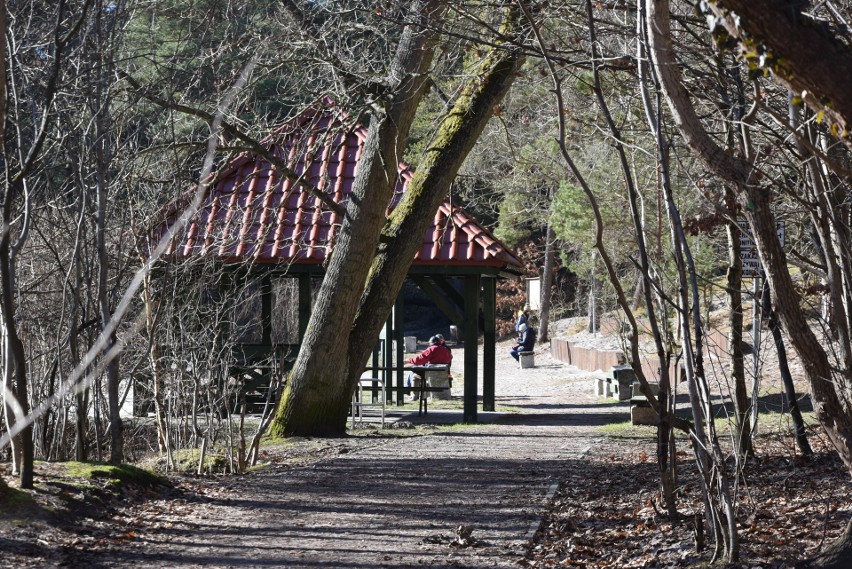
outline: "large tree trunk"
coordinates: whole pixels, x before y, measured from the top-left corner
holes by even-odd
[[[350,351],[348,393],[354,388],[380,330],[398,295],[417,250],[422,246],[422,238],[463,163],[492,115],[494,106],[502,100],[520,69],[524,58],[521,49],[510,45],[496,47],[474,77],[470,79],[450,111],[443,117],[433,141],[409,183],[407,192],[393,213],[383,232],[380,246],[370,270],[370,275],[350,339]],[[502,37],[520,37],[522,28],[519,22],[519,12],[513,4],[506,12],[501,31]]]
[[[385,215],[398,174],[398,167],[416,109],[428,85],[428,71],[433,57],[435,36],[433,24],[419,28],[409,24],[404,31],[389,71],[388,81],[393,99],[374,111],[360,160],[358,173],[342,225],[297,358],[269,432],[280,435],[299,435],[338,434],[343,431],[352,392],[345,380],[349,375],[349,338],[373,255],[378,245],[380,232],[386,221]],[[422,19],[424,25],[444,7],[441,1],[412,2],[409,17]]]
[[[345,361],[336,360],[325,368],[329,374],[325,389],[334,389],[340,403],[323,414],[322,421],[305,422],[306,417],[278,414],[272,431],[287,435],[300,434],[336,434],[344,432],[351,391],[361,374],[380,330],[397,297],[422,238],[465,158],[475,143],[492,113],[494,105],[502,99],[514,79],[522,61],[520,49],[495,49],[475,77],[471,79],[451,110],[443,118],[433,142],[426,150],[424,158],[409,182],[406,193],[391,215],[381,234],[377,251],[364,277],[365,286],[361,297],[353,302],[351,295],[347,293],[346,310],[357,310],[346,329],[349,333],[335,349],[338,354],[348,357]],[[515,8],[511,8],[503,28],[505,34],[516,33],[517,13]],[[318,301],[325,295],[339,296],[340,291],[334,288],[326,290],[327,274]],[[335,247],[333,259],[344,253],[339,242]],[[332,359],[321,353],[319,359]],[[327,391],[320,391],[321,396],[327,397]],[[311,326],[316,316],[316,307]]]
[[[832,543],[821,555],[813,559],[796,564],[796,569],[847,569],[852,566],[852,520],[850,520],[846,528],[839,538]]]

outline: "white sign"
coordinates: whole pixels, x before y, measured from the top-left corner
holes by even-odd
[[[532,310],[539,310],[540,308],[541,285],[540,278],[526,278],[527,298],[527,302],[530,306]]]
[[[740,229],[740,252],[744,277],[756,277],[760,275],[761,266],[757,250],[756,245],[748,232],[749,228],[748,224],[746,220],[738,220],[737,222]],[[782,248],[785,246],[786,235],[785,234],[785,225],[783,221],[776,221],[776,227],[777,235]]]

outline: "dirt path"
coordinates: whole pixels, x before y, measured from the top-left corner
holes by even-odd
[[[424,436],[357,437],[307,442],[323,450],[314,462],[296,467],[286,461],[287,450],[269,451],[269,466],[245,477],[233,477],[202,484],[197,492],[166,500],[154,500],[118,511],[108,525],[109,536],[94,537],[68,553],[66,563],[72,566],[115,567],[382,567],[516,567],[565,471],[597,442],[596,426],[626,417],[626,407],[596,404],[590,393],[590,375],[551,359],[545,348],[538,348],[536,369],[518,370],[502,344],[498,347],[497,405],[511,408],[509,413],[481,413],[482,424],[448,430],[439,428]],[[429,422],[459,420],[460,413],[429,411]],[[459,544],[456,530],[460,524],[472,528],[471,539]],[[453,369],[464,369],[457,350]],[[403,428],[386,432],[404,435]],[[461,381],[454,387],[461,395]]]

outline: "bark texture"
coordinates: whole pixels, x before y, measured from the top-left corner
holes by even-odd
[[[278,435],[340,434],[344,426],[351,395],[344,381],[349,375],[349,337],[363,289],[385,220],[385,214],[398,174],[398,167],[416,109],[428,85],[428,74],[434,51],[435,27],[409,25],[403,32],[388,74],[389,95],[372,117],[359,165],[359,170],[338,238],[296,361],[292,370],[270,431]],[[411,17],[431,18],[443,3],[429,0],[423,2],[413,2],[410,8]]]
[[[522,49],[509,45],[496,47],[482,65],[482,69],[470,79],[463,92],[450,111],[442,120],[434,139],[425,152],[425,156],[409,183],[408,190],[383,231],[379,247],[370,269],[370,274],[356,322],[351,335],[349,391],[353,388],[373,346],[373,340],[378,334],[401,288],[416,252],[422,245],[422,238],[462,164],[492,115],[494,106],[502,100],[512,83],[524,60]],[[519,12],[514,5],[507,11],[501,31],[502,37],[519,37],[523,30],[519,22]]]
[[[730,35],[739,40],[744,57],[757,59],[762,52],[771,55],[764,59],[766,67],[777,82],[787,87],[817,112],[823,112],[830,121],[837,137],[848,138],[849,121],[852,116],[852,54],[845,45],[835,39],[823,25],[803,15],[802,10],[810,2],[792,2],[788,0],[718,0],[710,3],[713,12]],[[733,19],[731,11],[738,17]]]
[[[540,319],[538,337],[540,342],[544,343],[549,341],[549,326],[553,279],[553,274],[556,262],[556,239],[554,230],[552,224],[548,221],[545,240],[545,252],[541,280],[541,289],[539,315]]]

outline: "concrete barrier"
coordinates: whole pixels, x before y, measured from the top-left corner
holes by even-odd
[[[554,338],[551,342],[551,356],[558,360],[573,365],[578,368],[587,371],[609,371],[613,366],[624,364],[626,359],[622,351],[603,351],[581,347],[564,339]]]
[[[553,358],[586,371],[600,371],[607,372],[616,366],[627,364],[627,357],[622,351],[600,350],[581,347],[563,338],[552,338],[551,343],[551,354]],[[642,355],[640,359],[642,371],[648,381],[660,381],[660,363],[658,357]],[[727,339],[725,335],[717,331],[707,336],[708,352],[716,352],[723,353],[727,348]],[[671,382],[676,382],[685,380],[680,362],[671,362],[669,368],[669,374]]]
[[[451,399],[451,394],[449,386],[449,379],[446,370],[435,371],[426,371],[426,376],[427,386],[432,387],[445,387],[446,391],[432,392],[428,393],[426,397],[443,400]]]

